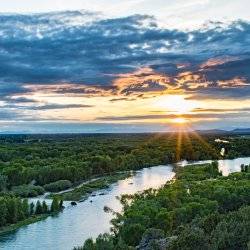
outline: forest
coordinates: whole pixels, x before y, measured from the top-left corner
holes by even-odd
[[[189,160],[198,160],[227,158],[231,158],[250,155],[250,141],[249,137],[233,135],[224,135],[210,134],[200,135],[194,132],[186,133],[144,134],[104,134],[96,135],[76,134],[54,135],[0,135],[0,189],[1,209],[0,227],[21,221],[38,214],[46,214],[49,210],[45,204],[34,204],[32,208],[28,206],[25,198],[38,196],[47,192],[57,192],[71,187],[75,187],[84,180],[88,180],[94,177],[105,176],[112,176],[117,172],[130,170],[134,170],[155,165],[173,163],[184,159]],[[80,199],[81,195],[97,187],[106,185],[106,181],[92,184],[92,186],[85,186],[72,192],[70,198]],[[221,157],[220,152],[222,147],[225,148],[225,155]],[[215,141],[219,137],[228,143]],[[63,196],[59,197],[55,196],[56,199],[66,198]]]
[[[51,191],[51,190],[60,191],[80,181],[88,179],[95,176],[107,174],[123,170],[136,170],[145,167],[160,164],[172,163],[183,159],[190,160],[194,160],[217,159],[221,158],[220,151],[221,147],[226,147],[226,154],[223,158],[231,158],[250,155],[250,138],[234,136],[225,136],[221,139],[227,140],[231,143],[226,144],[214,142],[218,135],[199,135],[196,133],[184,133],[180,135],[177,133],[170,133],[168,134],[121,134],[91,135],[16,135],[0,136],[0,190],[10,190],[15,193],[19,191],[19,195],[26,196],[35,196],[42,193],[46,190]]]
[[[195,249],[204,250],[247,250],[250,246],[250,176],[249,167],[244,167],[242,173],[235,173],[223,178],[218,170],[218,164],[214,161],[212,164],[194,165],[176,168],[176,180],[166,183],[166,185],[158,190],[148,190],[140,194],[123,196],[121,200],[124,208],[124,214],[117,214],[112,223],[112,234],[107,234],[101,235],[94,241],[88,238],[83,247],[74,248],[76,250],[86,250],[151,249],[182,250],[191,250]]]

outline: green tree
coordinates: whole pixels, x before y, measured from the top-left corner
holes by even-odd
[[[0,191],[4,191],[7,187],[7,178],[8,180],[7,176],[0,174]]]
[[[50,211],[53,213],[54,212],[58,212],[60,210],[59,201],[57,197],[54,197],[52,202]]]
[[[47,213],[48,211],[48,207],[45,201],[43,201],[42,204],[42,211],[43,213]]]
[[[121,233],[122,237],[128,245],[133,246],[137,246],[140,241],[144,231],[145,231],[145,229],[142,225],[138,224],[131,224],[133,225],[128,225],[122,229]]]
[[[35,211],[34,210],[35,206],[33,202],[31,202],[30,205],[30,210],[29,208],[30,214],[31,215],[33,215]]]
[[[25,216],[26,217],[28,217],[30,212],[29,209],[28,199],[24,199],[22,203],[22,209]]]
[[[43,208],[40,201],[38,200],[36,204],[36,207],[35,214],[39,214],[38,215],[43,213]]]
[[[0,227],[4,226],[6,224],[7,220],[7,209],[6,205],[5,200],[4,198],[0,197]]]
[[[95,245],[92,239],[87,239],[85,242],[84,246],[83,246],[82,250],[96,250]]]

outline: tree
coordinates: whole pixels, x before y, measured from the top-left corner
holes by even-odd
[[[48,207],[45,201],[43,201],[42,204],[42,211],[43,213],[47,213],[48,211]]]
[[[22,203],[22,207],[23,211],[25,217],[28,217],[30,212],[29,209],[28,199],[24,199]]]
[[[20,208],[17,205],[16,199],[18,198],[14,198],[10,197],[11,198],[7,198],[6,201],[7,210],[6,219],[8,223],[16,223],[18,220],[18,212]]]
[[[4,191],[6,189],[7,185],[7,178],[8,180],[7,176],[0,174],[0,191]]]
[[[96,249],[94,243],[92,239],[87,239],[85,242],[84,246],[83,246],[82,250],[95,250]]]
[[[206,236],[203,230],[199,228],[193,227],[188,227],[180,234],[176,241],[174,241],[170,247],[171,250],[178,249],[187,250],[191,250],[195,249],[200,250],[204,250],[208,249],[208,241]]]
[[[33,202],[31,202],[30,205],[30,215],[33,215],[34,213],[34,208],[35,206]]]
[[[43,208],[40,201],[38,200],[36,204],[36,207],[35,214],[39,214],[38,215],[43,213]]]
[[[6,204],[4,198],[0,197],[0,227],[4,226],[6,223],[7,209]]]
[[[132,224],[127,226],[123,228],[122,229],[121,233],[122,237],[128,245],[132,246],[136,246],[140,242],[143,232],[144,234],[145,229],[142,225],[138,224]]]
[[[63,206],[63,200],[61,199],[59,203],[59,208],[61,209],[65,208]]]
[[[54,212],[58,212],[60,207],[59,206],[59,201],[57,197],[54,197],[52,202],[50,211],[53,213]]]

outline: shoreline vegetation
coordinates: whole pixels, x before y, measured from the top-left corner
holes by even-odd
[[[28,225],[47,218],[47,217],[55,215],[63,211],[64,207],[63,205],[63,201],[58,199],[57,197],[54,197],[50,206],[49,207],[45,201],[41,202],[38,200],[35,205],[32,201],[29,205],[28,199],[21,199],[17,197],[8,197],[1,198],[0,203],[0,213],[1,211],[0,218],[0,235],[2,235],[14,231],[23,226]]]
[[[53,191],[57,194],[51,194],[49,198],[82,201],[97,190],[107,188],[113,183],[121,179],[127,178],[134,171],[147,167],[170,164],[185,159],[189,161],[196,161],[209,159],[213,160],[217,159],[242,157],[250,155],[250,138],[233,135],[226,135],[220,136],[221,140],[216,142],[218,135],[214,134],[202,135],[202,139],[193,132],[182,136],[182,147],[178,150],[179,136],[179,133],[165,134],[133,134],[85,135],[0,135],[0,200],[5,202],[0,202],[0,228],[9,225],[14,228],[16,224],[21,226],[23,221],[32,223],[37,218],[31,218],[25,203],[23,213],[18,213],[17,207],[22,207],[21,201],[28,197],[35,197]],[[222,146],[225,152],[224,157],[220,155]],[[101,177],[91,181],[87,181],[97,176]],[[224,145],[223,141],[230,141]],[[78,184],[82,181],[87,183]],[[41,203],[38,210],[41,210]]]
[[[110,186],[120,180],[123,180],[130,177],[134,174],[131,170],[127,172],[119,173],[115,173],[112,175],[108,176],[98,177],[98,178],[88,182],[80,185],[79,187],[73,188],[73,190],[64,192],[62,193],[53,193],[49,194],[46,198],[52,199],[52,198],[56,197],[65,201],[82,201],[87,199],[93,192],[98,191],[109,188]]]
[[[7,234],[16,230],[24,226],[26,226],[45,219],[50,216],[52,215],[50,214],[44,214],[40,215],[33,215],[33,216],[18,222],[13,224],[8,225],[2,228],[0,228],[0,236],[3,235]]]
[[[130,171],[117,173],[111,176],[98,177],[98,179],[93,179],[92,181],[82,184],[78,187],[75,188],[71,191],[60,194],[55,194],[51,193],[46,198],[55,200],[60,201],[82,201],[88,198],[93,192],[108,188],[114,183],[120,180],[123,180],[132,176],[134,172]],[[0,228],[0,235],[6,234],[16,230],[22,227],[45,219],[59,213],[57,212],[53,212],[47,213],[40,214],[35,214],[25,219],[9,225]],[[60,205],[61,209],[63,205]]]
[[[236,249],[247,250],[250,245],[250,237],[249,233],[250,225],[250,167],[246,165],[242,165],[241,172],[233,173],[228,176],[222,176],[219,171],[217,161],[210,164],[196,164],[175,168],[176,174],[175,181],[170,181],[161,188],[156,190],[150,189],[134,195],[123,195],[121,199],[124,208],[122,214],[116,214],[116,216],[112,221],[111,233],[107,234],[99,235],[96,240],[90,239],[86,240],[84,246],[80,247],[75,247],[74,250],[86,250],[107,249],[111,250],[122,249],[152,249],[181,250],[202,249],[206,250],[219,249]]]

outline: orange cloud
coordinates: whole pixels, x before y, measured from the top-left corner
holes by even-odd
[[[149,67],[145,67],[137,70],[131,73],[119,74],[115,75],[118,77],[113,81],[113,86],[117,87],[118,91],[118,93],[122,95],[126,95],[142,93],[151,93],[149,94],[155,93],[164,92],[169,89],[173,89],[176,88],[176,84],[171,79],[169,76],[155,72],[154,70]]]
[[[207,61],[200,65],[201,70],[202,69],[211,67],[221,65],[225,63],[239,60],[239,57],[231,56],[226,56],[224,57],[219,57],[208,59]]]
[[[230,80],[220,80],[217,82],[219,87],[225,88],[232,87],[230,88],[237,87],[242,87],[250,85],[247,83],[245,78],[237,77],[234,78]]]

